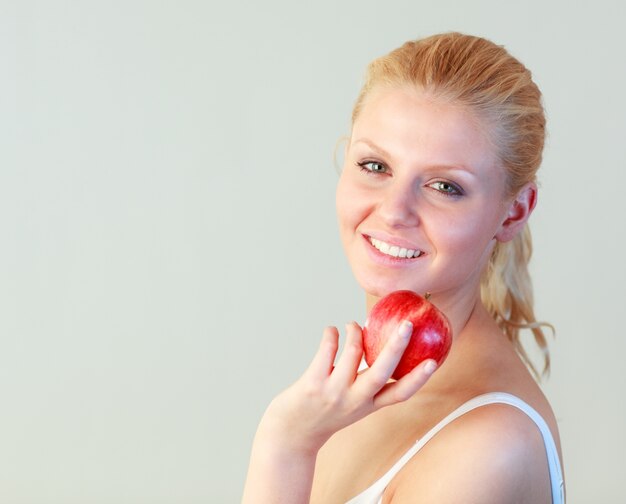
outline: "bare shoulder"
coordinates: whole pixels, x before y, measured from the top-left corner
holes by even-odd
[[[496,503],[530,503],[537,504],[551,502],[549,473],[545,449],[541,434],[536,425],[526,414],[513,407],[501,404],[493,404],[478,408],[460,417],[441,430],[405,467],[398,475],[388,489],[385,502],[400,503],[406,502],[483,504]]]

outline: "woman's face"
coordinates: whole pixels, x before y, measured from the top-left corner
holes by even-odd
[[[472,114],[461,108],[435,101],[426,95],[410,89],[395,88],[374,90],[368,97],[354,125],[337,191],[337,211],[341,238],[356,279],[369,295],[379,297],[397,289],[408,289],[422,293],[462,295],[477,295],[482,271],[491,253],[498,232],[510,206],[510,200],[504,197],[505,177],[483,127]]]

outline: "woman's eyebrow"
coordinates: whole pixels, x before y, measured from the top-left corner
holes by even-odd
[[[362,143],[366,144],[368,146],[372,149],[376,151],[380,154],[386,157],[391,157],[390,153],[385,150],[366,138],[359,138],[353,142],[353,144]]]

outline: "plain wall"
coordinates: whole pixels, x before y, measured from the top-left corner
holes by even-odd
[[[15,503],[235,503],[240,498],[253,431],[268,401],[306,368],[325,326],[364,319],[364,299],[349,270],[338,239],[334,211],[335,169],[332,158],[337,140],[348,131],[350,111],[367,62],[409,39],[451,29],[484,36],[505,46],[531,68],[545,98],[549,126],[538,208],[531,221],[535,247],[533,267],[538,315],[558,329],[551,350],[554,371],[544,387],[559,419],[570,503],[616,502],[622,495],[626,415],[623,329],[626,159],[626,131],[625,8],[622,1],[568,2],[437,1],[258,2],[14,0],[0,3],[0,456],[0,502]]]

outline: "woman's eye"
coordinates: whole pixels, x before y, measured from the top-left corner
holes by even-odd
[[[456,185],[450,182],[442,181],[437,181],[430,184],[430,187],[440,192],[451,196],[460,195],[464,192]]]
[[[358,162],[357,165],[360,166],[363,171],[374,173],[384,173],[388,170],[385,165],[379,162],[373,161],[366,161],[364,162]]]

